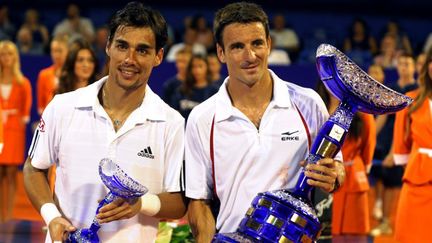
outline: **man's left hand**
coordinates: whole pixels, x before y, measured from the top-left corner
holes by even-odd
[[[96,216],[100,224],[114,221],[119,220],[127,219],[132,217],[139,213],[141,209],[141,198],[140,198],[135,202],[133,204],[129,204],[125,199],[119,198],[101,208],[100,208],[99,212]]]
[[[307,183],[312,186],[318,187],[327,192],[332,192],[337,188],[336,183],[339,183],[339,185],[342,185],[345,179],[345,170],[342,162],[329,158],[324,158],[313,164],[311,163],[306,165],[305,170],[305,174],[307,178]]]

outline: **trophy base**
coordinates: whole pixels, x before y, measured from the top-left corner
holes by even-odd
[[[100,241],[98,236],[97,233],[94,232],[89,229],[78,229],[78,230],[70,234],[69,235],[67,242],[68,243],[99,243]]]
[[[313,208],[310,203],[301,197],[297,198],[288,191],[284,190],[260,193],[254,198],[251,206],[244,217],[239,226],[236,233],[222,234],[215,235],[213,242],[259,242],[306,243],[313,242],[320,236],[321,226]]]
[[[215,234],[214,238],[212,239],[212,243],[254,243],[258,241],[251,239],[244,235],[236,232],[237,233],[226,233],[222,234],[222,233]]]

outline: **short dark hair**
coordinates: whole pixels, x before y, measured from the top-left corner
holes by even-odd
[[[237,23],[247,24],[249,23],[258,22],[262,23],[262,24],[265,29],[267,39],[269,36],[269,23],[267,14],[264,11],[259,5],[252,3],[242,2],[235,3],[229,4],[222,8],[217,11],[215,17],[213,25],[214,35],[217,44],[223,47],[223,31],[226,26],[230,24]]]
[[[120,26],[141,27],[149,27],[153,32],[155,36],[156,44],[156,50],[158,51],[166,45],[167,39],[167,25],[165,20],[161,14],[157,11],[145,6],[139,2],[130,2],[122,9],[116,12],[114,16],[111,19],[109,25],[109,42],[111,43],[114,37],[115,33]]]

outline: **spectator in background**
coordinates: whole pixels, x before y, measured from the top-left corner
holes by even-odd
[[[98,63],[96,55],[91,47],[89,43],[84,40],[76,40],[72,45],[67,55],[66,60],[62,68],[61,75],[59,79],[59,85],[57,91],[58,94],[69,92],[86,86],[96,81],[96,78]]]
[[[395,38],[396,42],[396,49],[402,51],[409,54],[413,54],[411,43],[407,34],[403,33],[400,28],[399,24],[395,21],[394,20],[390,20],[387,24],[385,30],[382,32],[384,32],[383,36],[387,35],[391,35]]]
[[[26,28],[29,29],[31,34],[34,45],[41,46],[45,49],[49,44],[49,35],[47,27],[39,22],[39,14],[37,10],[33,9],[28,9],[25,14],[25,16],[24,23],[22,24],[20,29]]]
[[[0,41],[3,40],[12,40],[15,35],[15,27],[11,21],[9,20],[9,16],[8,7],[4,5],[2,6],[0,6]]]
[[[282,49],[286,51],[292,56],[296,57],[300,49],[300,44],[298,36],[294,30],[286,26],[285,17],[281,14],[276,14],[273,18],[273,24],[272,22],[273,27],[270,31],[272,38],[272,42],[276,48]]]
[[[4,129],[4,146],[0,158],[0,223],[11,219],[14,202],[15,199],[17,174],[18,166],[22,165],[24,161],[25,147],[25,137],[26,126],[30,119],[30,112],[32,100],[32,94],[30,81],[22,74],[20,67],[20,62],[18,50],[15,44],[10,41],[0,41],[0,105],[2,108],[2,117]],[[6,205],[2,204],[6,201]]]
[[[374,63],[381,66],[381,67],[385,69],[390,68],[395,68],[397,64],[397,60],[399,53],[396,48],[396,40],[394,36],[392,35],[386,35],[381,41],[380,50],[379,54],[374,58]]]
[[[109,31],[107,26],[101,26],[103,27],[99,27],[96,31],[95,40],[93,44],[94,51],[96,54],[98,61],[98,63],[103,64],[107,63],[106,62],[107,55],[106,54],[106,47],[109,35]],[[97,71],[101,71],[103,70],[99,70]]]
[[[170,49],[165,59],[169,62],[174,62],[176,54],[179,50],[184,49],[193,53],[194,54],[206,55],[207,53],[205,46],[197,42],[197,34],[198,34],[196,30],[190,27],[189,27],[185,30],[183,38],[184,41],[181,43],[174,44]]]
[[[354,51],[367,52],[371,55],[376,54],[377,50],[377,46],[375,38],[370,34],[369,29],[365,21],[357,17],[352,23],[349,30],[349,34],[347,38],[345,38],[344,43],[343,50],[348,53]]]
[[[44,49],[43,45],[39,43],[35,43],[33,40],[33,37],[30,29],[26,27],[22,27],[18,32],[16,40],[16,43],[19,50],[20,54],[37,55],[43,55],[44,53]]]
[[[271,50],[268,59],[268,64],[271,65],[290,65],[291,63],[291,61],[287,52],[283,50],[279,49],[276,48],[275,44],[276,43],[272,41],[275,39],[273,35],[271,35]]]
[[[186,72],[188,64],[192,55],[190,51],[185,49],[180,49],[176,54],[175,64],[177,72],[175,76],[165,81],[163,85],[163,92],[162,99],[168,104],[172,104],[172,100],[173,98],[176,94],[174,93],[178,92],[178,87],[185,81],[186,77]]]
[[[95,33],[94,32],[94,28],[92,23],[90,19],[86,18],[80,16],[80,11],[79,7],[75,4],[70,4],[67,8],[67,18],[66,18],[55,26],[53,33],[53,36],[68,34],[72,40],[83,38],[89,42],[89,43],[93,43]]]
[[[183,117],[187,120],[188,117],[192,109],[199,104],[217,92],[217,88],[211,84],[211,76],[209,67],[208,62],[206,56],[200,55],[193,55],[190,60],[187,67],[186,72],[186,77],[185,81],[181,83],[177,90],[171,103],[169,103],[174,109],[178,110]]]
[[[383,203],[383,186],[382,163],[382,159],[377,151],[378,147],[382,146],[379,142],[376,146],[375,150],[371,169],[369,177],[370,177],[370,185],[374,188],[375,196],[375,201],[373,209],[372,214],[376,220],[381,220],[383,216],[383,211],[382,207]],[[385,81],[385,74],[382,67],[376,64],[371,64],[368,69],[368,74],[374,79],[383,85]],[[388,138],[382,138],[378,137],[378,135],[383,127],[384,123],[387,118],[385,115],[381,115],[375,117],[376,130],[377,136],[377,140],[385,140]]]
[[[224,79],[221,76],[221,71],[222,65],[218,58],[216,53],[211,53],[207,56],[211,78],[212,83],[216,85],[218,87],[222,84]]]
[[[38,75],[37,84],[37,110],[39,115],[41,115],[45,108],[51,100],[56,92],[58,86],[61,69],[66,59],[67,54],[68,50],[68,43],[69,39],[67,35],[58,35],[51,41],[50,48],[50,52],[52,63],[52,65],[47,68],[41,70]]]
[[[423,52],[419,54],[416,59],[415,66],[415,71],[417,79],[418,79],[421,72],[422,66],[423,68],[425,61],[426,63],[426,53]]]
[[[430,230],[432,223],[432,181],[432,133],[431,126],[432,96],[432,48],[427,53],[426,62],[421,71],[419,81],[419,88],[406,94],[415,100],[409,107],[402,110],[396,114],[393,143],[395,164],[405,166],[405,171],[403,177],[403,185],[401,191],[397,209],[395,231],[395,240],[401,243],[424,242],[429,242],[431,237]]]
[[[390,223],[391,205],[393,201],[397,199],[396,194],[402,185],[402,176],[404,171],[403,167],[399,165],[395,165],[392,146],[394,125],[395,123],[395,115],[393,114],[379,115],[376,119],[378,129],[377,138],[377,144],[375,150],[374,158],[381,161],[382,166],[381,170],[383,182],[383,201],[382,206],[383,216],[380,222],[380,224],[371,231],[371,235],[376,236],[386,234],[391,234],[393,231]],[[389,87],[394,90],[400,93],[405,93],[413,90],[417,88],[417,86],[414,75],[415,71],[414,59],[409,53],[402,53],[397,59],[397,70],[399,78],[395,84],[390,84]]]
[[[211,28],[207,25],[207,21],[203,15],[198,14],[192,18],[191,24],[191,28],[197,31],[197,37],[196,42],[202,45],[206,48],[207,52],[214,52],[215,50],[215,46],[213,38],[213,34]]]

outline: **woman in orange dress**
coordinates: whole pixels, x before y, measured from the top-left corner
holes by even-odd
[[[0,158],[0,221],[4,221],[11,218],[16,189],[16,179],[18,166],[24,162],[25,148],[25,139],[26,125],[29,121],[31,104],[32,100],[31,85],[28,79],[24,77],[20,69],[20,63],[18,51],[16,46],[13,42],[7,41],[0,41],[0,104],[2,108],[2,114],[4,130],[4,146]]]
[[[346,139],[342,147],[342,151],[346,174],[346,179],[344,184],[340,189],[333,193],[332,218],[332,235],[367,235],[370,230],[369,213],[368,198],[369,184],[367,174],[370,168],[376,143],[376,127],[373,115],[362,113],[356,113],[352,122]],[[339,104],[339,101],[325,90],[324,85],[318,88],[318,92],[322,97],[326,104],[330,114],[334,112]]]
[[[400,196],[397,210],[395,230],[395,237],[399,242],[404,243],[431,242],[431,235],[429,231],[432,224],[432,47],[427,54],[426,61],[421,70],[418,89],[406,94],[415,100],[409,107],[397,113],[395,122],[393,146],[394,152],[394,159],[396,164],[406,164],[403,180],[403,184]]]

